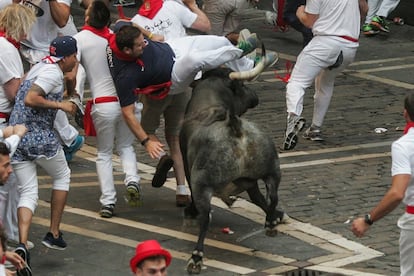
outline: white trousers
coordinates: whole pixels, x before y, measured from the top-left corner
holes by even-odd
[[[19,199],[18,186],[17,179],[13,171],[10,175],[6,183],[2,186],[0,186],[0,220],[3,227],[8,238],[9,239],[19,241],[18,230],[17,207]]]
[[[133,144],[135,137],[124,120],[122,115],[120,106],[118,102],[111,102],[107,103],[93,104],[91,114],[97,134],[97,151],[98,149],[96,164],[97,171],[101,192],[100,202],[102,205],[115,204],[117,200],[113,176],[113,169],[112,158],[114,142],[122,163],[123,171],[125,175],[124,181],[125,185],[132,181],[139,183],[140,179],[138,173],[137,162]],[[139,121],[141,120],[142,103],[136,103],[135,110],[136,116]]]
[[[30,209],[34,213],[37,206],[38,196],[38,189],[37,166],[38,165],[44,169],[49,176],[51,176],[53,185],[52,186],[52,190],[69,191],[70,175],[71,172],[66,161],[63,149],[60,149],[54,157],[47,159],[45,157],[41,157],[32,162],[33,161],[26,161],[13,163],[12,166],[18,181],[18,191],[20,195],[20,199],[18,204],[18,208],[23,207]]]
[[[15,240],[19,240],[18,231],[17,207],[19,199],[19,194],[17,188],[17,179],[13,171],[9,177],[7,181],[4,185],[0,186],[0,221],[3,226],[8,239]],[[0,123],[0,129],[4,129],[8,124],[4,121]]]
[[[365,23],[370,23],[372,19],[375,15],[387,17],[398,5],[400,1],[401,0],[369,0],[368,3],[368,12],[365,21]]]
[[[244,70],[249,70],[252,68],[253,62],[247,62],[242,60],[238,61],[244,52],[230,43],[227,38],[219,36],[203,35],[205,36],[190,36],[174,39],[167,41],[173,50],[176,56],[176,60],[172,69],[172,91],[185,91],[185,88],[189,86],[199,71],[205,71],[213,69],[225,64],[232,70],[237,71],[242,67],[242,63],[246,63]],[[227,63],[234,60],[235,63]],[[236,68],[235,64],[239,65]]]
[[[315,80],[314,108],[312,124],[321,127],[332,97],[335,77],[347,67],[354,59],[358,44],[340,38],[329,36],[315,36],[298,56],[297,61],[292,72],[291,77],[287,85],[286,98],[287,112],[300,116],[303,110],[303,100],[306,88],[310,87]],[[343,61],[340,66],[331,70],[327,68],[335,63],[341,51],[343,54]]]
[[[410,276],[414,275],[414,261],[413,263],[414,257],[414,215],[412,214],[405,213],[398,219],[398,225],[400,229],[400,238],[399,242],[400,258],[400,262],[401,276]]]
[[[219,35],[219,36],[228,34],[237,30],[240,24],[242,14],[245,9],[249,8],[250,2],[249,0],[225,0],[227,1],[219,0],[204,0],[204,6],[203,10],[209,19],[211,23],[211,29],[209,34]]]

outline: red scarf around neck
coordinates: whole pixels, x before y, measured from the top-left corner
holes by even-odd
[[[163,0],[144,0],[143,4],[141,6],[138,11],[138,15],[139,14],[150,19],[153,19],[158,12],[162,7],[163,3]]]
[[[17,41],[9,37],[7,37],[5,32],[1,31],[0,32],[0,37],[5,37],[15,48],[20,49],[20,42]]]
[[[110,37],[109,41],[109,45],[111,49],[118,59],[119,58],[120,60],[129,61],[136,61],[136,59],[132,57],[131,57],[120,50],[116,44],[116,36],[114,35]]]
[[[114,35],[111,30],[107,27],[106,27],[99,29],[95,28],[91,26],[86,25],[82,27],[82,30],[87,30],[95,34],[108,40],[108,42],[113,35]]]
[[[414,122],[408,122],[406,125],[403,133],[406,134],[407,134],[409,129],[412,127],[414,127]]]

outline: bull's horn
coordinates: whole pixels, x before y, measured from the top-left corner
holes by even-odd
[[[255,67],[248,71],[234,72],[229,73],[229,78],[233,80],[251,80],[255,78],[257,76],[264,70],[266,61],[266,53],[265,48],[263,43],[261,43],[262,53],[260,62],[257,63]]]

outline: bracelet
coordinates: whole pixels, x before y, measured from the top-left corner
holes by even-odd
[[[145,138],[145,139],[141,141],[141,145],[143,146],[147,145],[145,144],[151,139],[149,137]]]
[[[150,32],[148,36],[149,39],[152,39],[154,34],[151,32]]]

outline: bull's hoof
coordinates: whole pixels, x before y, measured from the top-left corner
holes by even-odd
[[[270,229],[271,228],[266,228],[265,234],[270,237],[274,237],[276,236],[278,232],[276,228]]]
[[[201,272],[202,266],[203,264],[202,259],[196,262],[191,258],[190,258],[187,264],[187,272],[190,274],[200,274]]]

